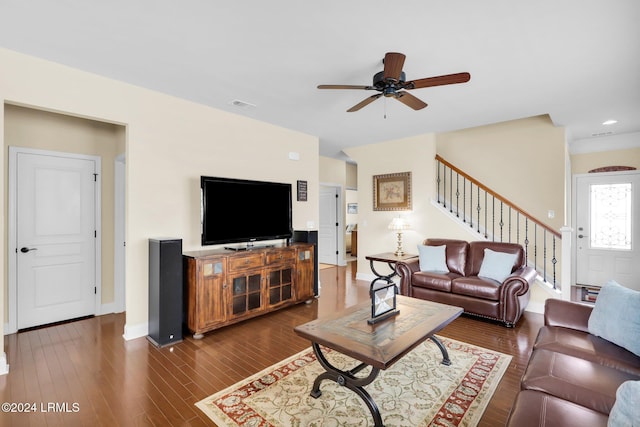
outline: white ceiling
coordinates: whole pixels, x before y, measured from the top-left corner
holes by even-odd
[[[637,141],[640,130],[640,0],[418,0],[392,1],[212,0],[63,0],[0,0],[0,46],[320,137],[320,154],[341,159],[343,148],[424,133],[450,131],[548,113],[556,125],[567,127],[570,141],[593,141],[593,134],[631,135]],[[381,98],[354,114],[345,110],[376,92],[351,90],[317,90],[317,84],[371,84],[372,75],[382,69],[382,58],[387,51],[403,52],[407,57],[404,68],[408,80],[466,71],[472,75],[469,83],[412,90],[413,94],[430,105],[417,112],[392,99]],[[230,105],[235,99],[256,105],[247,109]],[[606,127],[601,122],[614,118],[619,123]]]

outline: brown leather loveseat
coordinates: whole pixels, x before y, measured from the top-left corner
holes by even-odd
[[[396,268],[400,276],[400,294],[408,296],[462,307],[466,313],[500,321],[509,327],[514,326],[521,316],[529,300],[530,288],[536,276],[535,269],[526,265],[525,253],[521,245],[510,243],[483,241],[468,242],[461,240],[429,238],[418,248],[422,257],[397,264]],[[509,255],[509,260],[503,275],[486,274],[494,278],[479,275],[489,263],[489,256],[485,259],[487,252],[492,258]],[[434,257],[443,256],[442,266],[427,266]]]
[[[640,384],[632,384],[640,380],[640,356],[601,337],[589,333],[589,320],[594,307],[574,302],[552,299],[545,301],[544,325],[540,330],[535,343],[533,352],[521,381],[521,390],[517,396],[506,425],[510,427],[522,427],[533,426],[557,427],[640,426],[637,405],[640,405]],[[635,409],[635,420],[631,422],[621,420],[630,407]],[[621,395],[620,389],[624,387],[634,395]],[[617,405],[616,416],[612,410]]]

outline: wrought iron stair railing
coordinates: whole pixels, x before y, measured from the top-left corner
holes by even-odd
[[[558,276],[561,247],[561,234],[526,212],[507,199],[470,176],[441,157],[436,154],[437,184],[437,203],[464,224],[488,240],[521,244],[524,248],[528,264],[534,266],[543,280],[555,289],[559,288]]]

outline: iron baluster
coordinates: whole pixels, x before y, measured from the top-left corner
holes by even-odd
[[[524,242],[525,252],[525,259],[529,260],[528,259],[528,246],[529,242],[528,231],[528,219],[529,218],[525,217],[525,238]]]
[[[473,182],[470,182],[470,228],[473,228]]]
[[[449,209],[452,214],[453,210],[453,205],[452,207],[453,199],[453,169],[451,168],[449,169],[450,173],[450,177],[449,190],[450,195],[449,202]]]
[[[547,274],[547,245],[546,230],[543,229],[543,277],[546,282]]]
[[[480,214],[481,210],[480,201],[480,188],[478,185],[477,190],[477,194],[478,198],[477,205],[477,232],[480,233]]]
[[[488,202],[488,194],[485,190],[484,195],[484,232],[484,237],[488,239],[488,208],[487,210]]]
[[[440,173],[440,168],[441,162],[438,160],[436,160],[437,164],[436,166],[437,168],[437,203],[440,204],[440,186],[441,182]]]
[[[447,182],[446,177],[447,173],[446,172],[447,166],[445,165],[443,169],[443,206],[446,210],[447,205],[446,200],[446,190]]]
[[[459,187],[459,178],[460,176],[457,172],[456,175],[456,217],[459,217],[459,198],[460,194]]]
[[[463,177],[463,218],[463,222],[467,223],[466,222],[466,177]]]
[[[509,211],[508,218],[509,216],[508,225],[508,238],[509,242],[511,242],[512,234],[512,210],[510,205],[509,207]]]
[[[557,288],[556,279],[556,266],[557,262],[556,253],[556,237],[552,235],[553,251],[552,263],[553,269],[553,288],[555,289]]]
[[[533,245],[534,251],[534,265],[537,266],[537,224],[534,223],[534,247]]]

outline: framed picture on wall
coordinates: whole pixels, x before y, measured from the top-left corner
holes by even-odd
[[[374,211],[385,211],[408,210],[412,210],[411,197],[411,172],[403,172],[401,173],[396,173],[380,175],[374,175],[373,179]]]
[[[350,214],[357,214],[358,212],[358,207],[357,203],[348,203],[347,206],[347,213]]]

